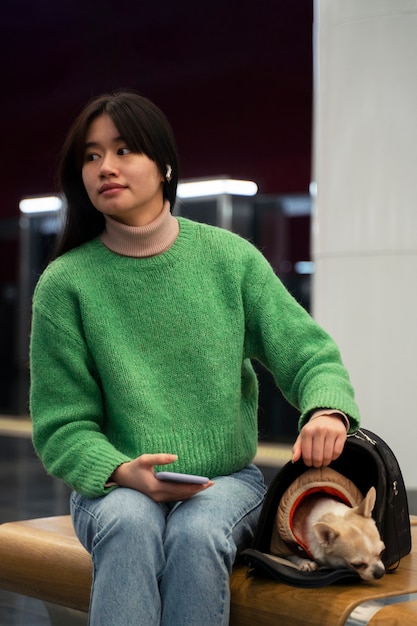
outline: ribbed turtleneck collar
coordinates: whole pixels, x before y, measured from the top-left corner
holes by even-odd
[[[147,225],[142,227],[129,226],[115,220],[109,216],[105,216],[106,226],[100,237],[103,244],[112,251],[123,256],[136,257],[148,257],[160,254],[172,246],[178,235],[179,229],[179,225],[177,219],[171,214],[169,201],[165,201],[161,212],[154,221]]]

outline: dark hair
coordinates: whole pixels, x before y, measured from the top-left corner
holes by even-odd
[[[94,119],[103,114],[109,115],[123,139],[131,150],[146,155],[155,162],[164,179],[163,190],[163,197],[168,200],[172,211],[175,205],[179,171],[178,159],[174,136],[170,125],[164,113],[148,99],[134,92],[126,91],[120,91],[110,94],[104,94],[90,101],[75,120],[68,133],[63,145],[58,166],[58,184],[66,202],[66,212],[64,225],[53,252],[53,259],[97,236],[104,230],[105,218],[92,204],[85,189],[82,178],[82,170],[85,148],[85,139],[90,125]],[[168,163],[172,169],[172,176],[170,180],[166,180],[166,170]]]

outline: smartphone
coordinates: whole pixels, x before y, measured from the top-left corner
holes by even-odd
[[[196,475],[176,473],[176,472],[161,471],[154,474],[160,480],[166,481],[187,483],[200,484],[205,484],[209,482],[209,478],[201,476]]]

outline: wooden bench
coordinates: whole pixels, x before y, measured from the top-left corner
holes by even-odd
[[[236,564],[231,579],[231,625],[248,626],[297,625],[338,626],[353,624],[392,625],[410,626],[417,624],[417,547],[404,559],[396,572],[372,583],[342,584],[319,589],[299,589],[264,578],[246,577],[246,565]],[[0,524],[0,588],[39,599],[46,603],[53,623],[60,626],[86,624],[90,590],[92,565],[90,557],[75,536],[69,516],[61,516]],[[412,517],[412,532],[414,545],[417,539],[417,517]]]

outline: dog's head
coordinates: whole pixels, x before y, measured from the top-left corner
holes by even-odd
[[[375,504],[376,496],[375,488],[371,487],[366,496],[358,506],[347,511],[343,518],[330,513],[326,515],[312,527],[321,549],[321,555],[319,560],[322,564],[332,568],[347,567],[357,572],[361,578],[368,581],[382,578],[386,571],[381,559],[382,552],[385,548],[371,514]]]

